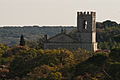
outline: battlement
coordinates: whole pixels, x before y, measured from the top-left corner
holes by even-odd
[[[96,12],[77,12],[77,15],[80,16],[80,15],[83,16],[88,16],[86,15],[91,16],[96,16]]]

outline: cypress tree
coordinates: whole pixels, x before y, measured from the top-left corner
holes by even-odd
[[[25,46],[25,42],[24,37],[25,36],[21,35],[20,40],[20,46]]]

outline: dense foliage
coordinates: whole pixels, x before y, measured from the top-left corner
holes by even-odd
[[[71,51],[63,49],[55,49],[51,50],[47,49],[47,50],[31,48],[27,46],[18,46],[8,47],[4,45],[0,45],[0,79],[3,80],[119,80],[120,78],[120,55],[120,48],[116,48],[112,49],[110,53],[101,52],[97,52],[93,53],[92,52],[88,52],[85,50],[78,49],[77,51]]]
[[[98,47],[101,49],[110,49],[110,50],[114,48],[120,47],[120,43],[117,43],[120,41],[119,37],[120,33],[120,25],[115,22],[113,22],[108,20],[102,23],[100,23],[98,24],[97,22],[97,28],[98,26],[97,31],[97,37]]]

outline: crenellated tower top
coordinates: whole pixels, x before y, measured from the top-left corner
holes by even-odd
[[[89,32],[96,31],[96,20],[95,22],[96,16],[96,12],[77,12],[77,28],[79,32]]]
[[[96,16],[96,12],[77,12],[77,15],[80,16]]]

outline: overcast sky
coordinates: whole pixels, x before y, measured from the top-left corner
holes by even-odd
[[[97,21],[103,21],[109,19],[115,21],[120,22],[120,0],[0,0],[0,25],[62,25],[75,25],[76,27],[76,12],[79,11],[95,11],[97,14]]]

